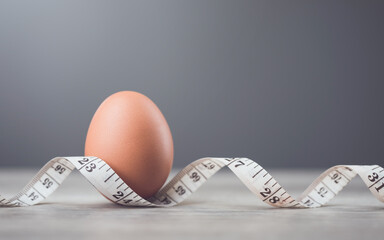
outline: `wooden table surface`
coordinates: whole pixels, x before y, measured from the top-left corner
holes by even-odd
[[[243,238],[252,239],[370,239],[375,240],[384,238],[384,205],[373,197],[359,178],[355,178],[341,193],[326,206],[314,209],[278,209],[265,204],[254,195],[229,170],[223,169],[182,204],[169,208],[129,208],[115,205],[104,198],[77,172],[72,173],[59,189],[51,196],[39,205],[22,208],[0,208],[0,239],[73,239],[77,238],[88,239],[204,239],[214,238],[227,239]],[[267,169],[290,194],[296,197],[324,170],[275,170]],[[38,170],[36,169],[0,169],[0,193],[8,197],[22,188]],[[176,171],[170,175],[176,175]]]

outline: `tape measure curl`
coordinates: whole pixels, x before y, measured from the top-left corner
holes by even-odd
[[[5,207],[28,206],[34,205],[42,201],[55,191],[66,178],[75,168],[100,192],[106,197],[115,203],[128,206],[167,207],[176,205],[184,200],[194,192],[213,175],[222,168],[226,166],[231,169],[240,180],[257,196],[264,202],[274,207],[297,208],[305,208],[320,207],[335,197],[356,175],[360,176],[371,192],[379,200],[384,203],[384,169],[377,165],[340,165],[332,167],[321,174],[302,194],[298,199],[294,199],[265,169],[251,159],[243,158],[203,158],[191,163],[183,169],[155,195],[147,200],[137,194],[115,173],[111,167],[101,159],[96,157],[81,157],[57,157],[50,160],[20,192],[10,199],[0,196],[0,205]]]

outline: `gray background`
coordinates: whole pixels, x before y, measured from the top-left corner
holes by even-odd
[[[251,158],[266,167],[329,167],[336,164],[383,164],[384,122],[383,94],[384,86],[384,5],[382,1],[198,1],[0,1],[0,166],[41,166],[52,157],[63,155],[82,155],[86,132],[93,113],[105,97],[120,90],[132,90],[144,93],[158,105],[167,119],[173,133],[175,145],[174,166],[181,167],[198,158],[206,156],[243,156]]]

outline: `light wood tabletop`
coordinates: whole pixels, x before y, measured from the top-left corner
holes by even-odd
[[[248,190],[229,170],[223,169],[213,177],[188,199],[179,205],[169,208],[131,208],[119,206],[108,201],[101,195],[77,172],[72,173],[59,189],[44,201],[36,206],[20,208],[0,208],[0,239],[104,239],[215,239],[235,239],[239,238],[260,239],[382,239],[384,235],[384,205],[372,196],[360,179],[356,177],[339,195],[324,207],[312,209],[278,209],[265,204]],[[267,169],[290,194],[296,197],[325,169],[313,170],[281,170]],[[0,194],[9,197],[23,187],[39,169],[2,169],[0,171]],[[178,171],[173,171],[170,177],[175,175]]]

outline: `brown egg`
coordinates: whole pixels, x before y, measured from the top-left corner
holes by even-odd
[[[145,198],[152,196],[160,189],[165,182],[171,170],[173,161],[173,139],[168,125],[166,120],[157,106],[147,97],[142,94],[131,91],[122,91],[109,96],[99,107],[94,115],[89,127],[85,144],[85,156],[95,156],[104,160],[121,178],[130,187],[141,196]]]

